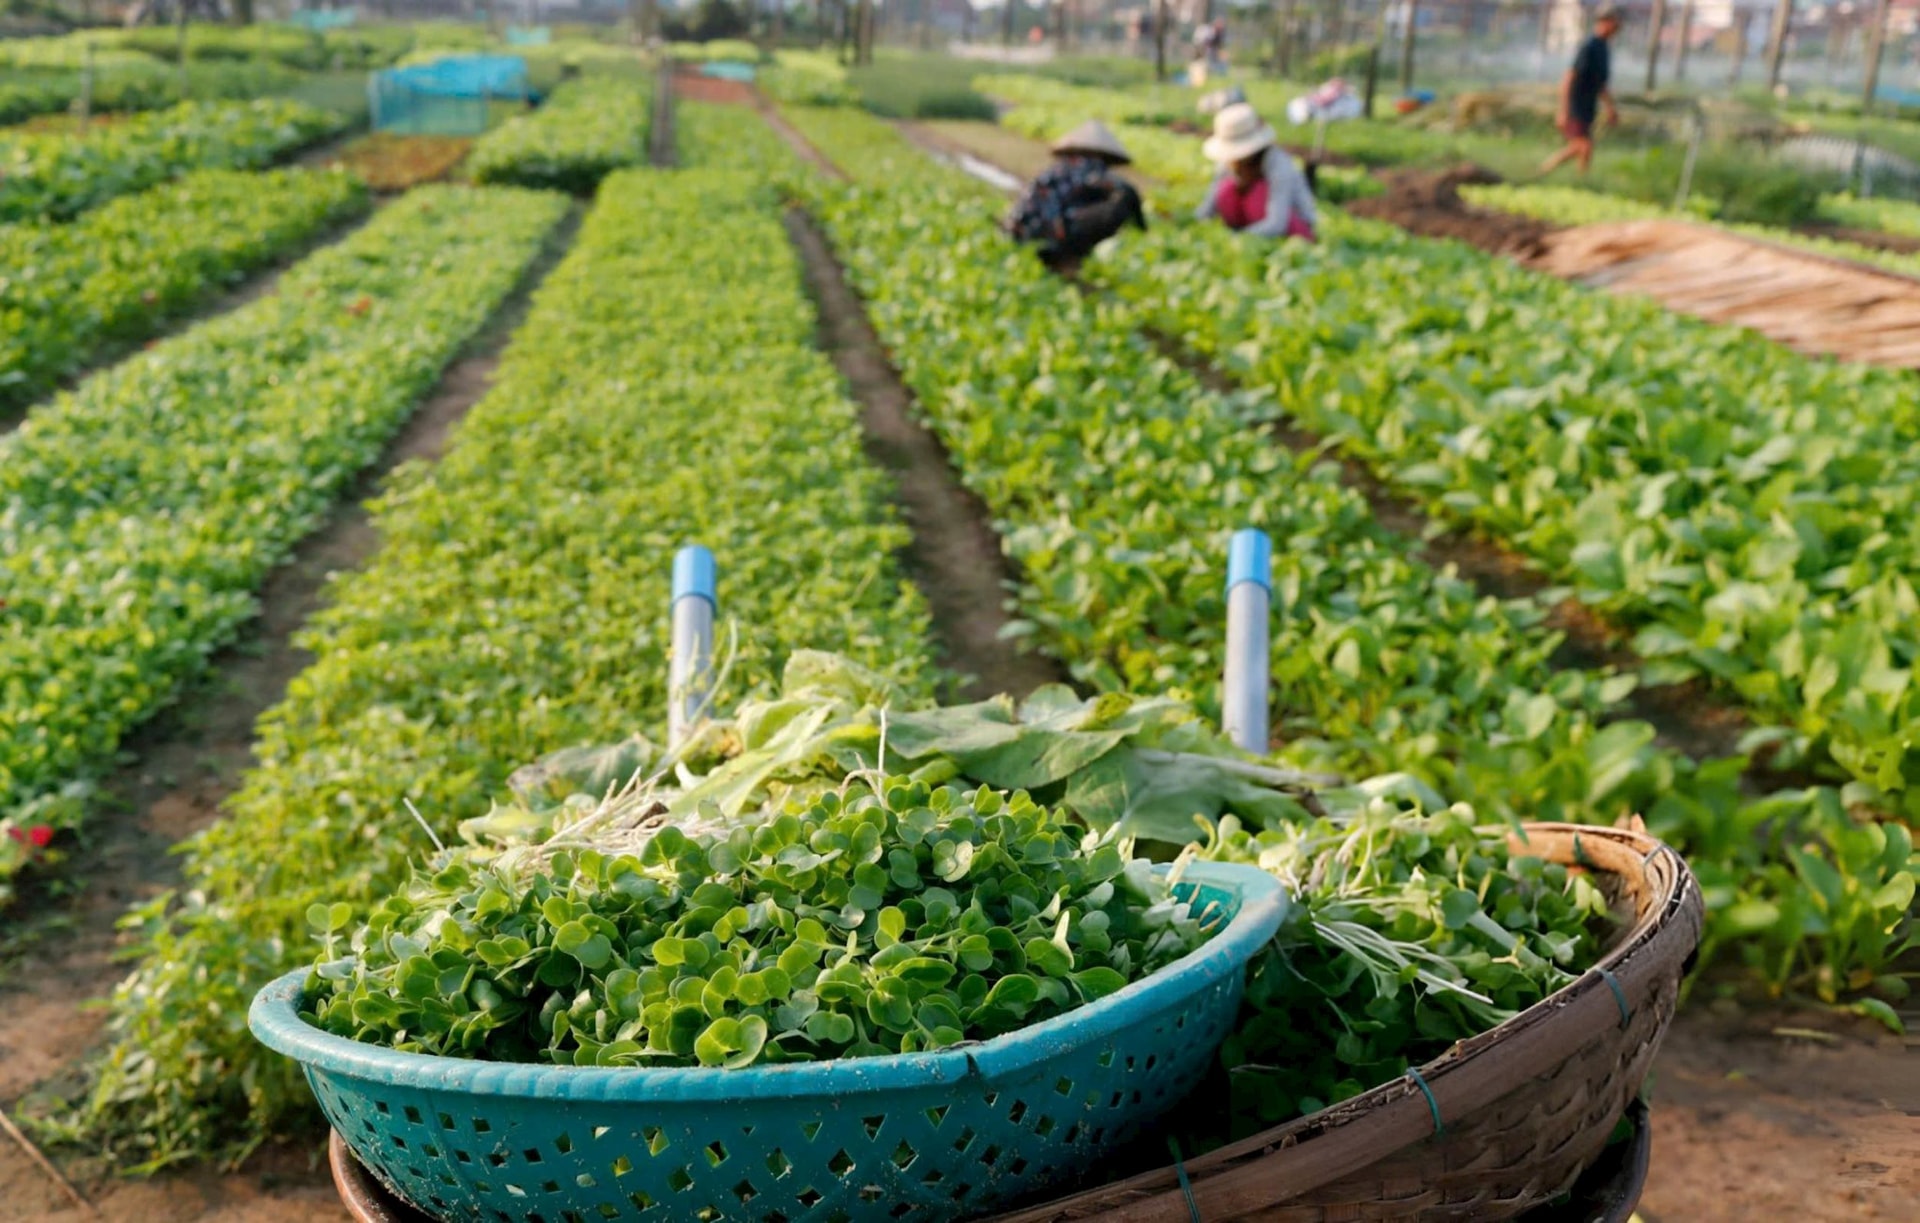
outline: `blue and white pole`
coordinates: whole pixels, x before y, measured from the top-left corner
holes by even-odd
[[[1236,531],[1231,540],[1228,567],[1226,645],[1223,691],[1222,728],[1227,737],[1242,749],[1264,757],[1269,752],[1269,622],[1271,603],[1271,543],[1265,532],[1252,528]]]
[[[669,669],[669,749],[677,748],[699,715],[710,694],[715,619],[717,607],[717,575],[714,555],[705,546],[693,545],[682,548],[676,555],[673,564]]]

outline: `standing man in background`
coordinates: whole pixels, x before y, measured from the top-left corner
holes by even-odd
[[[1583,44],[1561,84],[1557,124],[1567,143],[1543,163],[1540,174],[1547,175],[1568,161],[1577,159],[1580,173],[1587,174],[1592,160],[1594,124],[1604,106],[1605,121],[1609,128],[1618,124],[1618,114],[1610,88],[1611,66],[1610,43],[1621,27],[1619,11],[1613,3],[1603,3],[1595,15],[1592,36]]]

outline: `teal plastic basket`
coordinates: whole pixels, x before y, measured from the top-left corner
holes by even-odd
[[[364,1164],[400,1197],[441,1220],[486,1220],[501,1223],[595,1223],[600,1220],[760,1220],[764,1223],[883,1223],[961,1219],[1067,1183],[1183,1098],[1210,1063],[1236,1016],[1249,960],[1275,933],[1288,904],[1278,881],[1255,867],[1195,862],[1177,887],[1195,906],[1217,905],[1226,922],[1203,946],[1160,971],[1086,1007],[1008,1035],[937,1052],[733,1070],[558,1067],[502,1064],[398,1052],[324,1033],[298,1017],[306,969],[283,976],[257,994],[248,1021],[262,1043],[299,1061],[328,1120]]]

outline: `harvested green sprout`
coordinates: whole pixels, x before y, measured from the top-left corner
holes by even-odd
[[[1251,965],[1240,1020],[1221,1051],[1231,1103],[1225,1132],[1202,1136],[1213,1141],[1237,1139],[1398,1078],[1460,1040],[1485,1032],[1568,984],[1596,960],[1612,918],[1607,898],[1585,874],[1513,851],[1510,828],[1480,826],[1466,805],[1421,816],[1382,798],[1335,820],[1319,819],[1251,834],[1228,816],[1202,855],[1217,860],[1258,864],[1287,883],[1296,900],[1274,941]]]
[[[1097,1000],[1189,952],[1204,940],[1198,916],[1172,898],[1168,881],[1119,838],[1089,834],[1021,793],[958,789],[893,777],[877,793],[866,774],[836,790],[694,836],[656,818],[637,854],[522,846],[488,859],[456,855],[379,905],[351,941],[353,959],[321,963],[308,985],[309,1021],[335,1034],[408,1051],[503,1061],[572,1065],[725,1067],[915,1052],[996,1036]],[[345,905],[315,906],[309,917],[335,955],[351,915]]]

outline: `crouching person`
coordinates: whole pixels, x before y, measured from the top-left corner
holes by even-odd
[[[1071,271],[1092,249],[1130,223],[1143,230],[1147,224],[1138,191],[1113,171],[1131,160],[1118,138],[1100,122],[1088,121],[1053,144],[1054,162],[1028,185],[1002,225],[1018,241],[1036,244],[1040,259],[1056,271]]]

